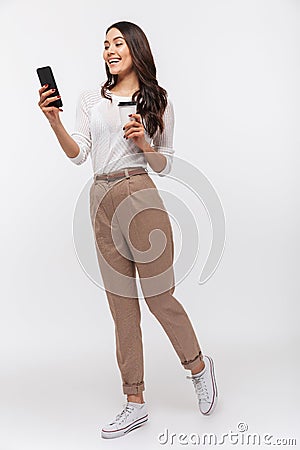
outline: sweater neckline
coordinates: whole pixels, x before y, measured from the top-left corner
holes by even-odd
[[[115,97],[120,98],[130,99],[133,97],[131,96],[121,96],[114,93],[109,90],[108,90],[111,95]]]

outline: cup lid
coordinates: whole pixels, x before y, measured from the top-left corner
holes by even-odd
[[[119,101],[118,106],[133,106],[137,104],[135,101],[122,101],[124,102],[120,102]]]

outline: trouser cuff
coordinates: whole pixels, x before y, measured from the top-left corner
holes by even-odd
[[[143,380],[142,382],[130,384],[127,384],[123,383],[123,393],[126,394],[133,395],[131,394],[136,394],[140,393],[145,390],[145,386]]]
[[[188,369],[192,370],[198,366],[200,361],[203,360],[203,355],[201,351],[202,350],[200,350],[197,356],[191,360],[182,362],[180,363],[185,367],[183,368]]]

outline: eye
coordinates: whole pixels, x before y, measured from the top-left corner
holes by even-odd
[[[121,43],[114,44],[117,46],[123,45],[123,43],[119,42]],[[107,50],[109,49],[109,46],[105,46],[104,49]]]

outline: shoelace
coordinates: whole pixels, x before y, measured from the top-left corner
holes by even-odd
[[[123,409],[121,413],[117,414],[116,418],[114,420],[111,424],[116,423],[121,424],[134,409],[134,407],[130,405],[126,404]]]
[[[203,377],[199,376],[200,377],[186,376],[186,378],[191,379],[192,379],[193,384],[198,397],[200,402],[209,402],[209,395],[205,380]]]

